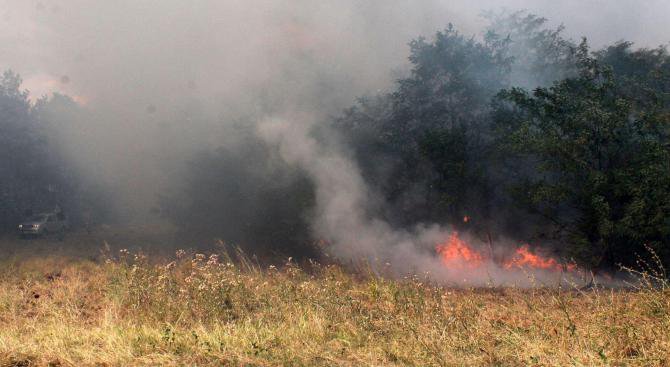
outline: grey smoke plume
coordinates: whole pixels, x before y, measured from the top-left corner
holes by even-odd
[[[69,156],[84,157],[78,160],[85,175],[93,176],[115,193],[119,213],[133,217],[143,216],[154,203],[156,196],[174,190],[184,179],[179,169],[195,151],[222,146],[234,147],[238,142],[230,126],[260,114],[291,108],[318,112],[323,116],[337,113],[357,96],[390,86],[392,68],[402,66],[406,55],[406,42],[421,33],[430,33],[446,24],[447,13],[435,11],[437,1],[430,1],[419,7],[405,1],[300,1],[280,2],[267,0],[186,2],[179,0],[145,1],[123,0],[113,2],[74,0],[54,2],[4,0],[3,47],[0,51],[0,67],[13,69],[22,74],[34,97],[53,91],[61,91],[75,97],[90,113],[79,123],[65,123],[57,128]]]
[[[468,269],[466,262],[456,267],[445,266],[435,252],[435,246],[445,242],[453,232],[453,228],[435,223],[418,225],[410,231],[395,228],[376,216],[369,206],[374,195],[367,187],[355,163],[335,144],[324,144],[310,135],[315,119],[313,115],[301,113],[291,113],[264,119],[258,124],[258,133],[265,141],[278,147],[279,153],[284,160],[305,170],[315,183],[317,207],[312,220],[314,234],[329,243],[328,251],[342,260],[359,262],[363,260],[375,270],[389,272],[393,276],[426,275],[431,281],[452,285],[482,286],[505,285],[525,286],[554,285],[561,282],[582,283],[590,280],[582,274],[561,274],[554,271],[538,271],[528,272],[517,268],[505,269],[490,256],[485,257],[481,266]],[[510,242],[508,246],[497,246],[497,252],[502,248],[503,255],[509,255],[516,246]],[[469,243],[477,243],[475,239],[466,234],[460,234]]]

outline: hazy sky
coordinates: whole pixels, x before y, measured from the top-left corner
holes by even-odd
[[[224,87],[208,89],[208,84],[220,77],[246,84],[249,70],[230,72],[230,68],[254,67],[255,82],[262,84],[275,73],[274,67],[302,50],[315,51],[317,62],[333,62],[341,78],[349,78],[354,89],[359,92],[385,85],[391,69],[404,62],[407,52],[406,42],[421,34],[429,34],[451,22],[464,32],[478,34],[481,27],[480,11],[488,9],[526,9],[549,18],[552,24],[565,24],[567,34],[574,37],[586,35],[596,46],[626,38],[641,46],[654,46],[670,42],[667,27],[670,16],[670,1],[666,0],[534,0],[405,0],[248,1],[122,0],[0,0],[0,68],[13,68],[23,75],[28,88],[36,95],[59,89],[73,95],[83,102],[106,96],[102,88],[135,89],[134,80],[150,90],[171,86],[179,76],[189,88],[202,87],[205,94],[218,94],[225,99]]]

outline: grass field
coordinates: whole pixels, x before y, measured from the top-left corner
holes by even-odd
[[[308,366],[412,365],[425,366],[499,365],[504,366],[591,366],[595,365],[670,366],[670,290],[665,286],[625,290],[523,289],[453,289],[431,285],[416,279],[388,280],[365,274],[352,274],[335,265],[310,265],[256,266],[223,256],[180,253],[169,258],[153,258],[113,249],[103,256],[73,256],[66,252],[27,256],[29,251],[5,257],[0,268],[0,366],[95,366],[161,365]]]

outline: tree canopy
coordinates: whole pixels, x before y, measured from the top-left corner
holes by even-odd
[[[670,164],[668,132],[669,58],[666,48],[634,50],[632,43],[622,42],[591,52],[585,39],[579,45],[563,37],[562,28],[546,29],[544,19],[524,12],[503,15],[489,14],[491,25],[482,38],[465,37],[450,26],[429,41],[421,39],[411,42],[411,75],[398,81],[393,93],[362,99],[336,122],[351,144],[367,179],[390,202],[389,219],[408,226],[424,221],[445,221],[457,224],[465,215],[476,218],[466,225],[473,231],[503,234],[519,240],[552,244],[563,254],[595,268],[630,262],[649,245],[668,262],[670,258]]]
[[[490,25],[480,36],[463,35],[451,24],[429,39],[420,38],[410,42],[410,69],[388,92],[360,97],[357,102],[322,128],[337,132],[359,167],[368,186],[383,199],[374,208],[390,225],[409,228],[421,223],[451,223],[482,236],[505,236],[519,241],[552,246],[559,253],[596,269],[630,263],[649,246],[670,265],[670,55],[665,47],[636,49],[632,43],[623,41],[592,51],[585,40],[579,43],[564,37],[563,27],[549,28],[545,19],[526,12],[486,14]],[[307,175],[276,158],[276,154],[255,135],[254,129],[234,132],[240,136],[235,147],[204,148],[186,159],[185,180],[179,192],[162,197],[161,213],[184,229],[272,250],[279,241],[282,252],[309,254],[311,241],[308,217],[315,206],[314,188]],[[67,96],[56,95],[31,103],[18,75],[8,70],[0,79],[0,226],[9,230],[27,209],[61,205],[80,213],[83,208],[104,208],[103,196],[61,151],[55,131],[73,119],[85,119],[80,106]]]

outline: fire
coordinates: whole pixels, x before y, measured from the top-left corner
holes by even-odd
[[[515,251],[515,255],[513,259],[504,263],[503,266],[506,269],[511,269],[515,267],[520,268],[528,267],[531,268],[549,270],[560,271],[565,268],[553,258],[545,258],[531,252],[528,245],[524,245]],[[570,271],[575,269],[575,264],[567,264],[566,269]]]
[[[445,265],[451,268],[468,268],[472,269],[480,267],[486,259],[484,255],[472,247],[460,238],[457,232],[454,231],[446,242],[436,246],[436,251]],[[563,265],[553,258],[548,257],[544,257],[531,251],[529,245],[523,245],[515,250],[512,258],[502,263],[502,268],[508,270],[518,268],[537,269],[551,271],[572,271],[576,270],[576,265],[572,264]]]
[[[447,242],[443,244],[437,245],[436,250],[445,265],[452,267],[477,267],[482,264],[483,258],[480,253],[469,247],[467,243],[460,239],[457,232],[453,232]]]

